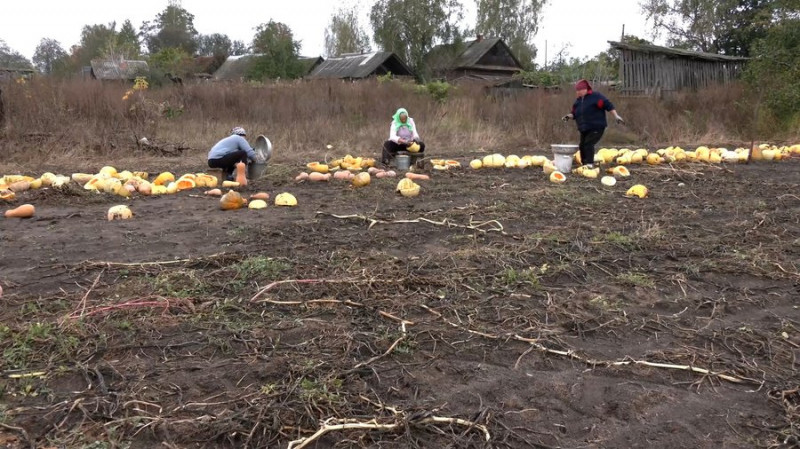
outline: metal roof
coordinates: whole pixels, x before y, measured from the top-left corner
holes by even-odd
[[[647,53],[662,54],[666,55],[693,59],[697,59],[711,61],[720,61],[741,62],[746,61],[750,58],[732,56],[710,53],[700,52],[646,44],[636,44],[613,41],[607,41],[613,48],[633,51]]]
[[[149,70],[147,62],[138,60],[91,60],[92,72],[95,78],[101,80],[131,80],[141,75],[146,75]]]
[[[326,60],[319,64],[307,78],[314,79],[328,78],[337,79],[356,79],[365,78],[374,75],[382,75],[389,72],[397,76],[413,76],[411,69],[394,53],[385,51],[360,54],[348,54]]]

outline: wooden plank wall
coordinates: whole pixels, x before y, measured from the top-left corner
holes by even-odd
[[[621,50],[620,73],[623,86],[622,92],[634,95],[660,95],[662,91],[677,91],[685,89],[697,90],[715,84],[724,84],[733,81],[739,74],[743,68],[743,63],[738,61],[719,61],[674,57],[656,53],[648,53],[629,50]]]

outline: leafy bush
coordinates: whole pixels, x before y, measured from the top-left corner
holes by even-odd
[[[428,95],[437,102],[441,103],[445,102],[455,88],[456,87],[444,81],[434,81],[426,84],[420,85],[417,86],[417,92]]]
[[[559,77],[550,72],[538,70],[540,71],[522,71],[514,77],[521,79],[524,84],[529,85],[533,85],[543,87],[551,87],[559,85]]]

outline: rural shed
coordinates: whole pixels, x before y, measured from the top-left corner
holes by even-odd
[[[119,80],[132,81],[138,76],[144,76],[148,74],[149,70],[147,62],[139,60],[105,60],[97,59],[91,61],[91,74],[92,78],[100,80]]]
[[[411,70],[395,53],[382,51],[368,53],[350,54],[344,54],[338,57],[330,58],[322,62],[308,75],[307,79],[361,79],[390,73],[395,76],[415,76]]]
[[[253,63],[260,57],[265,56],[262,54],[246,54],[244,55],[229,56],[225,61],[213,74],[213,79],[217,81],[244,81]],[[297,58],[303,68],[304,76],[308,74],[323,61],[323,57],[303,57],[301,56]]]
[[[496,83],[511,80],[514,75],[522,71],[523,67],[511,50],[501,38],[485,38],[479,35],[476,39],[459,43],[445,44],[434,47],[426,57],[426,62],[434,77],[452,82],[473,81]]]
[[[664,92],[674,92],[685,89],[695,90],[717,84],[726,84],[737,78],[743,70],[747,58],[699,52],[645,44],[638,44],[609,41],[611,47],[620,51],[620,79],[623,85],[618,89],[625,95],[654,95],[659,96]]]

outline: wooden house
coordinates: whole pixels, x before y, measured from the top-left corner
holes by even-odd
[[[498,83],[511,80],[517,74],[524,69],[517,58],[501,38],[488,38],[478,35],[476,39],[458,43],[440,45],[433,48],[425,58],[426,64],[433,77],[450,82],[476,81],[486,83]]]

